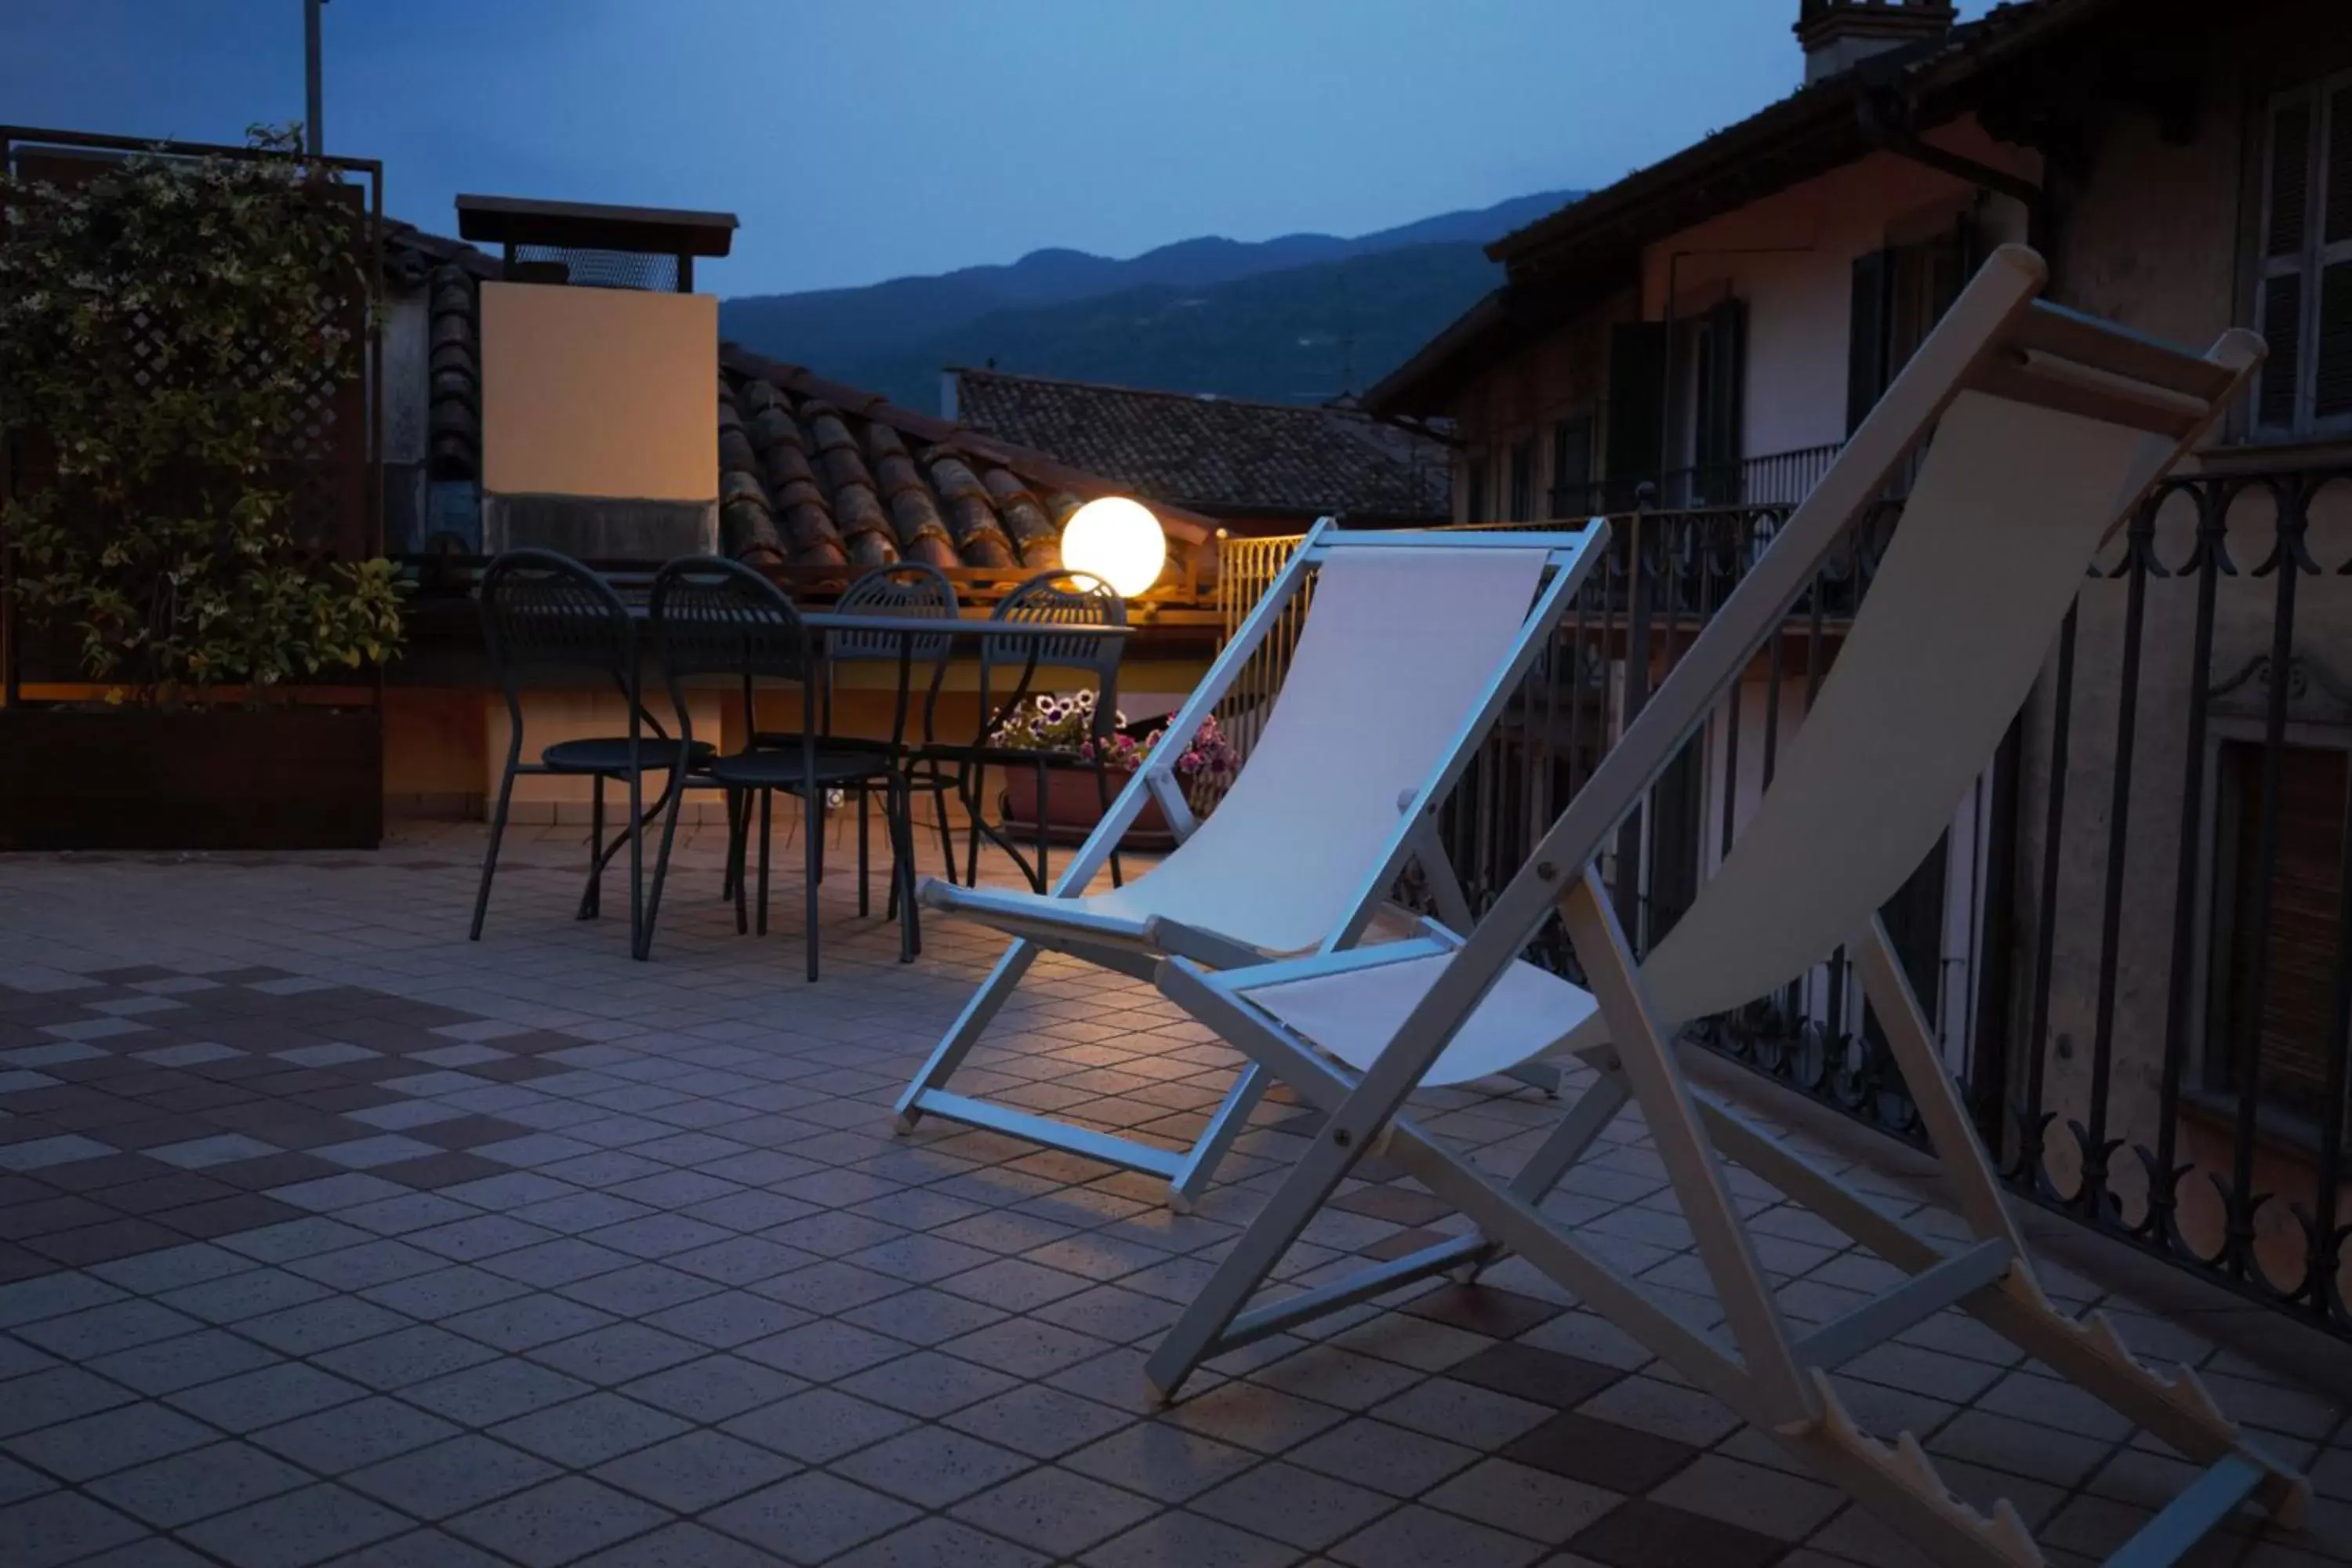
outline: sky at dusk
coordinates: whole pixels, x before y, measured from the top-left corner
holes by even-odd
[[[457,192],[731,210],[743,220],[732,258],[697,269],[700,285],[726,295],[856,284],[1014,258],[1051,245],[1121,257],[1202,233],[1253,240],[1305,229],[1351,235],[1543,189],[1602,185],[1790,91],[1801,69],[1790,0],[331,0],[324,12],[327,150],[383,160],[389,213],[449,233]],[[238,140],[248,122],[299,119],[303,107],[301,0],[0,0],[0,118],[18,124],[196,140]]]

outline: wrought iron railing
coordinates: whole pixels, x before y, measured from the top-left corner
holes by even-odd
[[[2013,1189],[2042,1205],[2286,1311],[2352,1338],[2347,1031],[2352,994],[2352,467],[2179,476],[2166,484],[2107,547],[2066,621],[2032,699],[1938,847],[1885,913],[1942,1047]],[[1793,509],[1774,505],[1620,512],[1606,557],[1440,815],[1444,846],[1475,908],[1494,896]],[[1622,830],[1602,867],[1636,945],[1645,951],[1669,929],[1728,850],[1826,673],[1901,512],[1892,499],[1858,523],[1709,722]],[[1704,1045],[1913,1143],[1925,1137],[1842,952],[1779,994],[1692,1027]],[[1232,626],[1281,565],[1295,540],[1228,541],[1219,592]],[[1255,660],[1225,706],[1244,745],[1279,686],[1295,624]],[[1572,974],[1575,960],[1555,924],[1532,944],[1529,956]]]
[[[1549,494],[1553,517],[1567,518],[1621,512],[1633,507],[1681,510],[1737,507],[1787,507],[1801,500],[1834,462],[1843,442],[1830,443],[1724,462],[1688,466],[1647,475],[1556,485]]]

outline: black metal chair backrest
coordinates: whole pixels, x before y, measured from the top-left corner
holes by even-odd
[[[627,695],[636,690],[636,629],[625,603],[606,579],[574,559],[549,550],[525,548],[503,552],[486,567],[479,586],[479,603],[487,647],[493,666],[509,689],[520,682],[593,672],[612,678]]]
[[[927,742],[933,739],[937,701],[954,647],[954,638],[949,635],[906,637],[880,632],[833,631],[825,640],[831,663],[887,662],[901,668],[889,742],[895,748],[906,740],[908,703],[916,666],[929,667],[923,709],[922,736]],[[941,570],[924,563],[900,562],[871,569],[853,581],[835,602],[835,612],[846,616],[955,621],[960,616],[954,587]],[[824,728],[831,735],[833,694],[828,682]]]
[[[1040,671],[1082,671],[1092,677],[1097,700],[1093,738],[1100,741],[1112,727],[1119,665],[1125,638],[1092,631],[1074,630],[1066,635],[1035,637],[981,637],[980,677],[982,710],[988,712],[1000,668],[1020,671],[1012,693],[995,711],[996,721],[1018,707],[1037,683]],[[992,620],[1027,625],[1096,626],[1127,625],[1124,598],[1102,580],[1084,573],[1049,572],[1024,581],[995,607]]]
[[[678,721],[682,743],[691,734],[685,680],[715,674],[739,677],[743,682],[747,726],[752,720],[752,686],[760,678],[793,683],[808,690],[821,667],[809,627],[789,597],[761,574],[740,563],[717,557],[693,556],[671,560],[655,575],[649,598],[648,618],[655,647],[662,662]]]
[[[853,581],[835,602],[835,612],[845,616],[882,616],[955,620],[960,605],[952,584],[940,569],[924,563],[901,562],[871,569]],[[883,633],[842,631],[828,637],[828,657],[836,663],[856,660],[898,660],[906,639]],[[912,658],[918,661],[943,661],[952,650],[952,637],[944,635],[912,638]]]

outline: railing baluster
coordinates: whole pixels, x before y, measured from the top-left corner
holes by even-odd
[[[2198,584],[2189,679],[2189,712],[2183,760],[2183,778],[2162,1065],[2160,1069],[2157,1151],[2149,1165],[2150,1212],[2146,1222],[2147,1238],[2160,1247],[2189,1248],[2178,1227],[2179,1182],[2189,1168],[2177,1165],[2179,1108],[2189,1035],[2200,917],[2200,868],[2206,830],[2203,797],[2217,595],[2221,576],[2236,574],[2227,552],[2228,514],[2238,489],[2225,481],[2206,486],[2197,492],[2199,517],[2193,552],[2182,570],[2195,572]]]
[[[2053,685],[2053,716],[2048,768],[2047,805],[2042,847],[2043,858],[2038,897],[2035,966],[2031,1020],[2027,1033],[2028,1063],[2026,1101],[2021,1114],[2021,1176],[2033,1192],[2054,1192],[2043,1163],[2044,1133],[2048,1119],[2043,1110],[2049,1034],[2050,998],[2053,982],[2061,857],[2060,844],[2064,818],[2073,685],[2080,600],[2069,607],[2060,631],[2057,666]]]
[[[2104,1222],[2108,1216],[2108,1113],[2113,1066],[2113,1040],[2130,813],[2132,775],[2147,584],[2151,571],[2157,501],[2144,503],[2126,529],[2125,559],[2116,571],[2126,577],[2126,599],[2099,949],[2099,963],[2094,1024],[2091,1104],[2082,1138],[2084,1167],[2081,1197],[2086,1217]]]
[[[2269,952],[2280,850],[2278,813],[2293,660],[2296,588],[2305,564],[2303,542],[2308,491],[2301,483],[2292,482],[2279,489],[2281,504],[2273,554],[2253,574],[2274,574],[2276,580],[2260,797],[2253,930],[2250,943],[2247,982],[2232,1068],[2238,1091],[2228,1207],[2231,1270],[2240,1278],[2255,1282],[2263,1279],[2255,1249],[2254,1215],[2266,1195],[2252,1193],[2259,1117],[2263,1015],[2269,984]]]

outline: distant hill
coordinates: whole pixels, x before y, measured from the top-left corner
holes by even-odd
[[[721,331],[734,342],[918,407],[936,407],[940,367],[994,359],[1001,369],[1241,396],[1314,403],[1370,384],[1495,283],[1497,273],[1480,247],[1573,199],[1574,192],[1531,195],[1481,210],[1455,212],[1354,238],[1302,233],[1251,244],[1213,237],[1185,240],[1121,261],[1062,248],[1035,251],[1015,262],[852,289],[732,299],[720,303]]]

